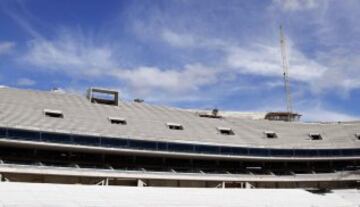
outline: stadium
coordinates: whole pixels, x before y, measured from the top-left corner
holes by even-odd
[[[289,118],[286,114],[270,113],[262,119],[237,116],[223,115],[218,110],[194,112],[181,109],[151,105],[141,101],[127,102],[119,100],[119,92],[97,88],[90,88],[86,97],[53,91],[49,92],[8,88],[0,88],[0,99],[1,170],[2,180],[21,182],[116,185],[127,186],[201,187],[236,188],[302,188],[327,190],[334,189],[355,188],[359,186],[360,132],[360,122],[308,123],[296,121],[278,121],[279,118]]]

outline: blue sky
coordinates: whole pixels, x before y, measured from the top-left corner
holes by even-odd
[[[95,0],[0,0],[0,84],[12,87],[47,90],[58,86],[70,93],[82,93],[90,86],[114,88],[120,91],[124,100],[142,98],[151,103],[187,108],[207,109],[216,107],[222,110],[247,111],[270,111],[285,110],[285,103],[279,41],[279,25],[283,25],[286,34],[290,69],[290,78],[294,109],[304,115],[304,120],[316,120],[331,121],[360,119],[360,109],[358,105],[360,99],[360,1],[354,0],[335,1],[313,0],[250,0],[246,1],[194,0],[165,1],[149,0],[138,1],[134,0],[109,0],[105,1]]]

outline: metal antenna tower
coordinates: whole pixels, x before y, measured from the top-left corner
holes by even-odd
[[[280,38],[281,52],[282,60],[283,72],[284,84],[286,96],[287,112],[289,113],[289,117],[291,113],[292,115],[292,101],[290,87],[289,82],[288,71],[289,65],[287,57],[287,55],[286,40],[284,35],[282,26],[280,26]]]

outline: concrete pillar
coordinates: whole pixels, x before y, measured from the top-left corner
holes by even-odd
[[[248,182],[245,182],[245,188],[248,189],[253,188],[255,187]]]
[[[137,180],[137,185],[138,187],[142,187],[146,186],[146,183],[140,179]]]
[[[216,188],[225,188],[225,182],[224,181],[220,182],[217,186],[216,184]]]

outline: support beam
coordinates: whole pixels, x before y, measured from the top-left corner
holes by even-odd
[[[223,181],[217,185],[216,188],[225,188],[225,184],[227,184]]]
[[[106,178],[100,181],[101,182],[96,183],[96,185],[107,186],[108,186],[109,182],[109,178]]]

